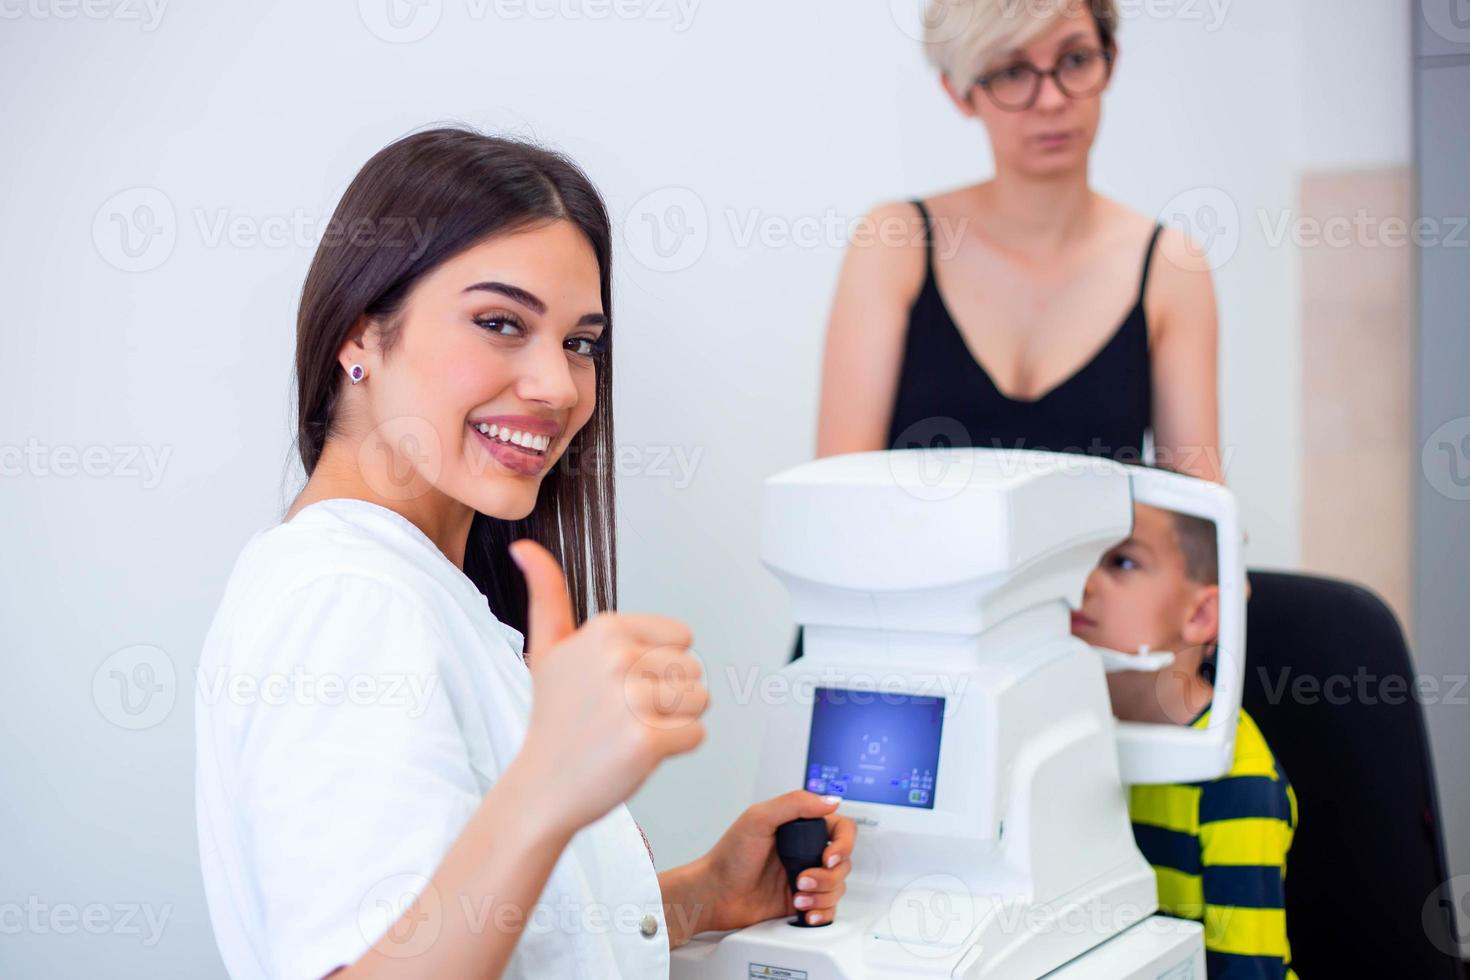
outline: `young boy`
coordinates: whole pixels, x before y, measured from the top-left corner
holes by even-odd
[[[1130,788],[1130,811],[1137,845],[1156,871],[1161,913],[1203,922],[1210,980],[1263,977],[1293,978],[1285,921],[1283,889],[1286,858],[1296,824],[1296,799],[1290,785],[1253,720],[1241,710],[1231,770],[1219,779],[1187,785],[1141,785]],[[1121,671],[1107,675],[1114,715],[1123,720],[1205,727],[1209,713],[1219,608],[1215,528],[1213,522],[1138,504],[1131,536],[1108,552],[1087,580],[1082,609],[1072,615],[1072,633],[1092,645],[1135,655],[1141,646],[1176,654],[1173,665],[1160,672]]]

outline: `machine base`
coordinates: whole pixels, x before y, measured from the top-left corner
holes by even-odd
[[[1059,968],[1044,975],[1044,980],[1206,980],[1202,925],[1196,922],[1155,915],[1133,925]],[[715,957],[718,941],[709,937],[696,937],[690,945],[675,951],[672,960],[671,980],[849,980],[838,972],[826,973],[753,960],[732,966],[727,959]],[[942,971],[943,958],[933,964],[943,972],[925,975],[948,976],[961,980],[979,975],[979,948],[957,961],[949,960],[953,972]],[[840,917],[834,926],[844,925]]]

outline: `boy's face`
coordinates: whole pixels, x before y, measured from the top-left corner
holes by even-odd
[[[1178,651],[1181,646],[1197,646],[1212,642],[1218,624],[1217,611],[1211,600],[1218,588],[1194,582],[1187,575],[1185,558],[1177,540],[1172,513],[1143,504],[1135,504],[1133,535],[1107,552],[1086,581],[1082,609],[1072,615],[1072,633],[1093,645],[1132,654],[1145,643],[1153,650]]]

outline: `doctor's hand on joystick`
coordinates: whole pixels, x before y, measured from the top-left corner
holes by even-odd
[[[834,920],[838,903],[845,891],[857,829],[852,819],[835,815],[841,798],[797,790],[755,804],[744,811],[709,852],[696,863],[709,884],[709,911],[695,931],[734,929],[793,913],[807,926],[828,925]]]

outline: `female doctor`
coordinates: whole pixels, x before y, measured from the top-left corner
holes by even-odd
[[[699,745],[706,697],[685,625],[663,616],[603,613],[615,603],[612,476],[610,226],[601,197],[573,162],[539,148],[452,128],[404,137],[372,158],[347,189],[315,255],[300,300],[296,356],[299,452],[309,480],[280,524],[255,533],[238,559],[204,645],[196,694],[197,818],[206,895],[223,960],[234,978],[407,977],[645,978],[667,976],[670,950],[698,931],[730,929],[796,911],[815,923],[830,921],[843,890],[856,828],[834,814],[838,800],[797,791],[749,807],[702,859],[661,873],[624,802],[662,761]],[[774,829],[796,817],[825,817],[831,843],[792,895],[774,850]]]

